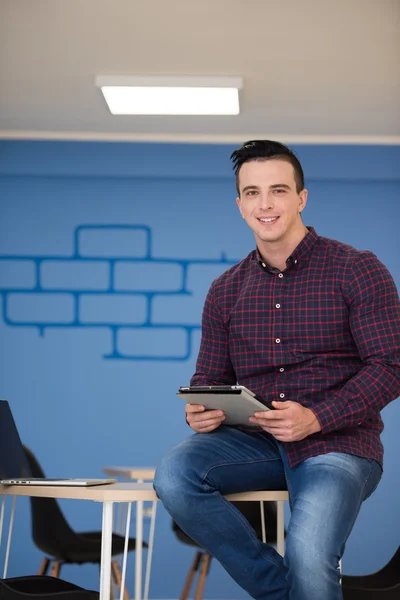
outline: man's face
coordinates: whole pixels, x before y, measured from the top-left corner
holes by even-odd
[[[291,238],[295,238],[305,228],[299,215],[306,205],[307,197],[307,191],[303,190],[298,194],[296,190],[296,185],[293,166],[285,160],[251,161],[243,164],[239,173],[239,183],[240,197],[236,200],[242,216],[255,234],[257,243],[262,247],[262,242],[267,243],[290,242]]]

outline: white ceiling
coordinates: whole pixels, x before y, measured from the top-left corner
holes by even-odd
[[[267,136],[289,141],[378,141],[400,144],[400,0],[0,0],[0,137],[26,137],[92,139],[136,139],[234,141]],[[111,116],[100,91],[93,83],[98,74],[169,75],[238,75],[244,77],[244,88],[241,93],[241,114],[236,117],[161,117]]]

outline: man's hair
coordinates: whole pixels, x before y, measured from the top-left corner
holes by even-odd
[[[236,186],[238,195],[240,196],[239,181],[239,171],[244,163],[252,161],[281,160],[288,162],[293,166],[297,194],[304,189],[304,175],[302,167],[298,159],[292,150],[283,144],[275,141],[267,140],[253,140],[244,143],[241,147],[233,152],[230,157],[232,161],[234,170],[236,177]]]

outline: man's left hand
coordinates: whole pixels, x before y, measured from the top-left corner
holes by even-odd
[[[278,440],[284,442],[290,442],[299,441],[314,433],[319,432],[321,428],[315,414],[309,409],[304,407],[300,404],[292,401],[278,402],[272,402],[275,410],[256,412],[254,416],[249,419],[252,424],[256,424],[260,426]]]

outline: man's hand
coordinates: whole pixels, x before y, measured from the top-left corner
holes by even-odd
[[[272,402],[273,405],[276,410],[256,412],[254,417],[250,417],[250,422],[259,425],[266,431],[278,440],[284,442],[290,442],[299,441],[314,433],[319,432],[321,428],[315,414],[309,409],[304,407],[298,403],[289,401],[283,402]]]
[[[208,433],[220,426],[225,417],[224,413],[220,410],[205,410],[204,405],[192,404],[186,404],[185,408],[186,414],[186,419],[191,428],[198,433]]]

